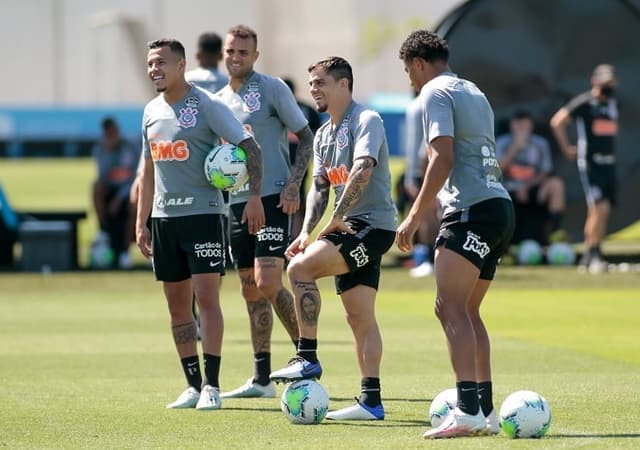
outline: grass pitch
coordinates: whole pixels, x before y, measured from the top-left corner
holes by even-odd
[[[492,337],[496,408],[512,390],[527,389],[538,391],[548,399],[554,416],[548,435],[540,440],[509,441],[504,435],[426,442],[420,436],[429,427],[427,413],[431,398],[454,383],[442,332],[433,313],[434,279],[413,280],[401,269],[384,269],[378,303],[378,316],[385,345],[382,369],[382,384],[387,420],[375,423],[324,422],[316,426],[291,426],[280,411],[278,399],[226,399],[221,411],[167,410],[163,407],[180,393],[185,385],[170,335],[167,312],[160,286],[147,271],[55,274],[0,274],[0,448],[381,448],[640,448],[640,407],[638,389],[640,382],[640,280],[637,273],[613,273],[600,276],[578,275],[574,269],[502,267],[482,310]],[[322,382],[331,396],[331,409],[349,405],[360,388],[351,335],[330,279],[320,283],[323,298],[318,351],[325,370]],[[237,388],[253,371],[247,318],[234,271],[222,283],[225,326],[221,380],[223,389]],[[272,349],[274,370],[285,364],[294,351],[282,327],[275,323]]]

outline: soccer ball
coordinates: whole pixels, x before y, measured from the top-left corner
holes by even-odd
[[[447,389],[439,393],[432,401],[429,410],[429,414],[431,426],[435,428],[441,425],[450,412],[456,407],[457,401],[457,389],[451,388],[452,389]]]
[[[501,427],[507,436],[514,438],[540,438],[548,431],[551,421],[551,412],[547,402],[542,396],[535,392],[526,390],[521,390],[513,393],[508,396],[502,404],[499,412]]]
[[[575,253],[571,245],[567,243],[563,242],[558,242],[550,245],[547,250],[547,260],[549,264],[556,265],[572,265],[575,261]]]
[[[209,184],[215,188],[228,191],[233,191],[238,189],[244,185],[248,180],[247,157],[245,150],[232,144],[222,144],[211,149],[204,161],[204,173]]]
[[[541,263],[543,255],[543,251],[541,245],[536,241],[531,239],[527,239],[522,241],[518,247],[517,254],[517,258],[520,265],[537,265]]]
[[[329,397],[325,389],[317,382],[313,380],[299,380],[288,385],[281,396],[281,409],[287,418],[294,424],[318,424],[324,419],[328,411],[329,403]]]
[[[97,269],[103,269],[111,267],[115,260],[115,255],[110,245],[110,241],[108,235],[100,231],[92,243],[90,248],[89,257],[90,266]]]

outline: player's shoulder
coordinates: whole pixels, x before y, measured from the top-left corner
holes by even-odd
[[[538,134],[532,134],[531,136],[531,140],[535,145],[542,146],[548,146],[548,140],[544,137]]]
[[[352,117],[352,122],[359,124],[364,124],[377,123],[382,124],[382,118],[378,112],[366,106],[359,103],[356,103],[351,113]]]
[[[148,102],[145,106],[143,110],[143,117],[146,118],[150,117],[158,113],[160,109],[165,107],[166,103],[163,98],[162,94],[159,94]]]

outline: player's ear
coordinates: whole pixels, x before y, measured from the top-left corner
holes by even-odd
[[[257,61],[260,55],[260,52],[256,50],[255,52],[254,61],[254,62]]]

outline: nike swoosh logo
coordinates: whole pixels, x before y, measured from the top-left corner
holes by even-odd
[[[473,388],[465,388],[461,389],[462,392],[466,392],[474,390]]]
[[[310,364],[302,369],[301,372],[304,376],[305,375],[313,371],[313,370],[317,368],[317,364]]]
[[[274,251],[283,247],[283,245],[275,246],[271,246],[270,244],[269,249],[269,251]]]
[[[214,267],[220,264],[221,262],[222,261],[218,261],[214,263],[212,260],[209,264],[211,266],[209,267]]]
[[[187,363],[187,365],[188,367],[192,367],[198,365],[198,363],[196,362],[192,362],[194,363]]]

